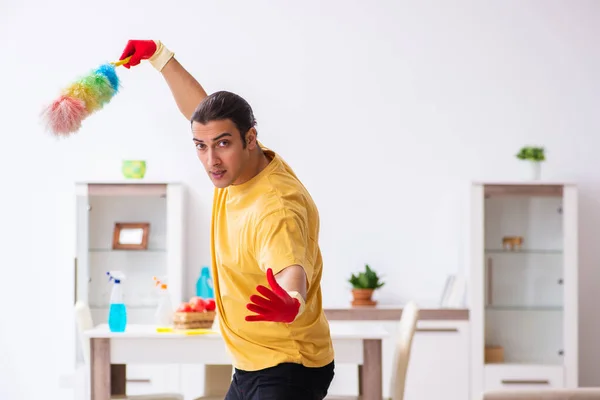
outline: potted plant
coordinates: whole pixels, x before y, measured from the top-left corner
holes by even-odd
[[[373,292],[377,289],[381,288],[384,284],[376,272],[372,270],[368,264],[365,264],[365,270],[356,274],[352,274],[348,281],[352,286],[353,299],[352,304],[354,306],[373,306],[377,304],[377,302],[372,300]]]
[[[521,160],[527,161],[530,163],[532,170],[532,179],[539,180],[541,176],[541,164],[545,159],[545,152],[543,147],[526,146],[522,148],[516,155],[517,158]]]

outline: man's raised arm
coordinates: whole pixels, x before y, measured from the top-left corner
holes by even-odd
[[[119,60],[121,60],[131,57],[129,61],[123,65],[127,68],[138,65],[143,60],[148,60],[151,65],[163,75],[170,89],[178,107],[181,113],[189,120],[197,106],[207,95],[205,91],[198,81],[174,58],[174,53],[165,47],[160,41],[150,40],[129,40]]]

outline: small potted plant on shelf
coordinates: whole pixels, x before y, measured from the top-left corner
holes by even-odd
[[[521,160],[528,161],[532,169],[532,179],[539,180],[541,176],[541,163],[546,160],[545,156],[545,152],[543,147],[537,147],[527,146],[522,148],[516,155],[517,158]]]
[[[375,290],[380,288],[385,284],[377,274],[376,272],[372,270],[368,264],[365,264],[365,271],[356,274],[352,274],[348,281],[352,286],[352,293],[353,297],[352,304],[354,306],[373,306],[377,304],[377,302],[372,300],[372,295]]]

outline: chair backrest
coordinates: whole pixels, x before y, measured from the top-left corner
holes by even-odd
[[[77,331],[79,344],[82,352],[85,364],[89,363],[90,357],[90,351],[89,340],[82,334],[86,330],[94,328],[93,321],[91,311],[88,305],[84,302],[78,301],[75,305],[75,319],[77,327]]]
[[[392,370],[390,393],[391,400],[403,400],[405,388],[405,384],[413,339],[419,315],[419,307],[412,301],[406,304],[403,308],[397,331]]]

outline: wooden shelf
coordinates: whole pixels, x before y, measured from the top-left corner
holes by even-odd
[[[519,311],[525,312],[548,311],[563,312],[563,306],[556,306],[552,305],[548,306],[542,305],[537,306],[535,305],[487,305],[486,308],[487,311]]]
[[[501,196],[513,196],[517,195],[522,196],[538,196],[561,197],[563,194],[563,185],[550,183],[526,183],[518,184],[512,183],[514,184],[484,184],[484,194],[486,198]]]
[[[165,197],[167,192],[167,184],[137,183],[124,183],[122,184],[88,184],[88,195],[91,196],[158,196]]]
[[[527,249],[515,250],[493,249],[485,249],[485,254],[492,254],[515,255],[528,255],[526,254],[533,255],[562,255],[564,251],[557,249]]]
[[[166,253],[167,251],[166,249],[158,248],[152,248],[139,250],[133,249],[123,249],[101,248],[90,248],[89,251],[91,253],[116,253],[114,254],[123,253],[135,254],[150,253]]]

